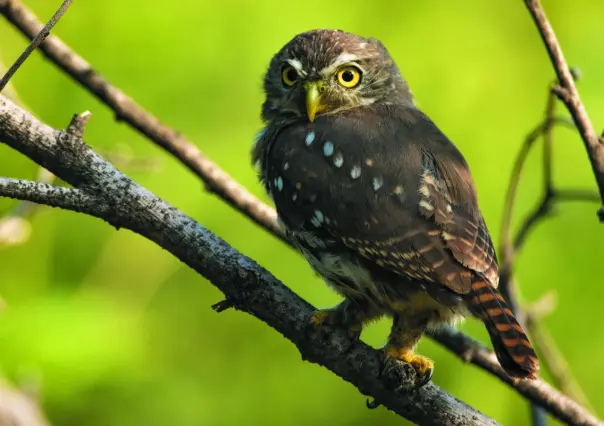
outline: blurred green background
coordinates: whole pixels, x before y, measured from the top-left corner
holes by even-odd
[[[32,234],[27,244],[0,250],[0,295],[8,307],[0,314],[0,373],[14,383],[38,381],[44,410],[55,425],[309,425],[407,424],[384,409],[366,410],[364,395],[325,369],[302,361],[295,347],[267,326],[246,314],[230,310],[218,315],[209,308],[222,297],[214,287],[153,244],[128,231],[117,231],[97,219],[53,209],[41,209],[32,222]],[[539,37],[522,1],[362,1],[332,2],[309,0],[298,4],[269,1],[128,0],[75,2],[54,31],[111,81],[168,124],[183,133],[230,174],[267,202],[248,160],[253,137],[260,127],[261,79],[272,54],[297,33],[316,27],[338,28],[381,39],[394,56],[424,111],[456,142],[470,163],[478,188],[482,209],[497,244],[505,192],[515,156],[526,133],[543,117],[547,84],[555,77]],[[116,122],[111,112],[36,52],[12,80],[22,100],[40,119],[55,127],[65,127],[73,113],[90,110],[93,115],[85,139],[103,154],[121,157],[120,167],[139,182],[189,214],[238,249],[265,266],[292,289],[317,306],[331,306],[340,299],[313,274],[303,259],[205,191],[200,181],[169,156],[123,124]],[[604,374],[600,365],[604,343],[601,305],[604,295],[600,261],[604,252],[603,229],[596,221],[596,204],[562,204],[556,217],[539,226],[518,259],[517,272],[524,303],[534,302],[551,289],[559,295],[559,307],[543,321],[567,359],[571,369],[600,416],[604,416]],[[601,29],[604,6],[602,0],[578,0],[574,2],[544,2],[570,63],[579,66],[584,77],[579,87],[587,109],[599,130],[604,124],[604,33]],[[419,350],[436,360],[435,383],[506,425],[524,425],[529,421],[527,404],[498,380],[461,361],[426,338]],[[562,187],[596,188],[581,140],[571,130],[556,131],[555,180]],[[540,193],[540,156],[536,151],[531,157],[521,187],[515,223],[534,205]],[[0,144],[0,175],[33,179],[37,168],[32,162]],[[0,18],[0,53],[5,63],[11,63],[26,45],[25,39]],[[30,0],[26,2],[45,21],[60,4],[60,0]],[[388,323],[380,322],[363,334],[367,342],[381,346],[388,332]],[[479,322],[469,319],[461,329],[486,343],[487,334]],[[7,212],[15,203],[0,199],[0,212]]]

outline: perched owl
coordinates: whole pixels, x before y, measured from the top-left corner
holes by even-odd
[[[363,325],[384,315],[393,317],[392,331],[384,348],[386,359],[410,363],[428,382],[433,372],[433,362],[413,351],[426,329],[472,314],[484,322],[501,365],[510,376],[534,379],[539,366],[537,357],[523,330],[497,290],[499,273],[492,242],[478,206],[476,192],[469,168],[463,156],[430,119],[415,106],[410,89],[386,49],[379,41],[340,31],[321,29],[298,34],[274,56],[264,79],[265,101],[262,107],[262,117],[266,124],[253,149],[253,162],[258,165],[261,181],[274,202],[288,235],[318,274],[345,299],[336,307],[315,312],[311,319],[313,325],[328,324],[360,332]]]

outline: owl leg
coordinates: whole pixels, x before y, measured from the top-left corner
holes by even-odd
[[[387,344],[384,348],[386,359],[386,368],[391,367],[393,362],[401,361],[411,365],[417,372],[420,377],[416,387],[421,387],[430,381],[434,367],[433,361],[423,356],[414,353],[414,349],[425,331],[429,321],[429,317],[423,314],[403,312],[399,312],[394,315],[392,329]]]
[[[315,327],[326,325],[347,329],[354,339],[358,339],[364,325],[365,324],[380,317],[383,314],[373,305],[366,301],[362,301],[346,298],[339,304],[333,308],[317,310],[311,315],[310,320],[311,324]]]

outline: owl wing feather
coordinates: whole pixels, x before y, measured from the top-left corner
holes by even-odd
[[[337,241],[379,266],[394,273],[441,284],[459,294],[469,293],[473,274],[479,274],[494,288],[498,283],[498,269],[492,242],[477,205],[476,194],[468,166],[460,153],[427,116],[415,108],[387,105],[373,108],[357,108],[332,116],[319,117],[312,123],[293,123],[284,125],[260,139],[254,155],[263,165],[261,173],[266,187],[274,199],[280,217],[291,232],[310,232]]]

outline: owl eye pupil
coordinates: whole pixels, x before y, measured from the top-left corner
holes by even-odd
[[[287,70],[286,76],[289,81],[293,82],[297,80],[298,76],[297,72],[292,68],[291,68]]]
[[[354,77],[353,71],[347,70],[343,72],[341,76],[342,80],[346,82],[350,82],[353,81]]]

